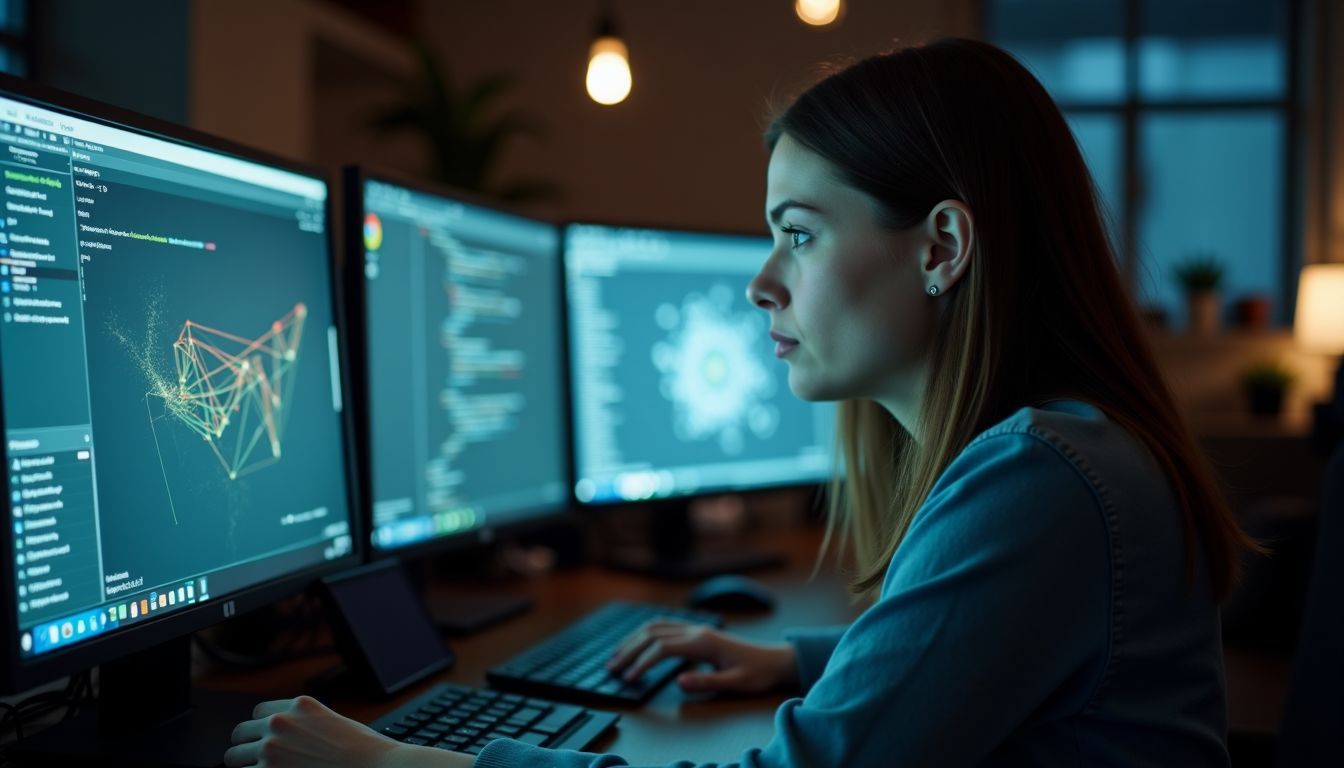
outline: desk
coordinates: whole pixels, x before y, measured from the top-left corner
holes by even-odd
[[[368,723],[439,680],[484,688],[485,671],[609,600],[618,599],[680,605],[690,585],[649,580],[592,566],[568,570],[520,582],[513,587],[536,600],[533,611],[468,638],[451,641],[458,660],[452,669],[385,702],[328,701],[329,706],[346,715]],[[745,698],[717,698],[707,695],[688,695],[670,683],[643,707],[619,710],[622,716],[615,729],[589,748],[597,751],[614,752],[638,763],[658,763],[681,759],[700,761],[734,759],[746,748],[765,745],[773,735],[773,713],[785,696],[779,694]],[[784,568],[752,574],[781,598],[774,612],[726,617],[726,628],[750,639],[779,641],[785,628],[849,623],[860,611],[850,601],[842,579],[828,564],[814,581],[808,581],[821,537],[817,528],[762,536],[754,545],[787,553],[790,563]],[[305,681],[338,661],[333,654],[255,672],[212,671],[197,678],[200,687],[254,692],[260,698],[288,698],[300,691]],[[444,583],[433,588],[450,593],[464,588]]]
[[[458,659],[453,669],[384,702],[332,701],[328,704],[346,715],[368,723],[439,680],[484,688],[486,670],[612,598],[679,605],[690,586],[626,575],[590,565],[520,582],[515,588],[530,595],[537,603],[533,611],[476,635],[451,643]],[[675,760],[724,761],[736,758],[746,748],[765,745],[773,735],[773,713],[782,699],[780,694],[745,698],[717,698],[707,695],[687,695],[671,683],[641,708],[622,709],[618,727],[589,748],[596,751],[617,753],[636,763],[663,763]],[[787,553],[788,567],[754,574],[781,598],[775,612],[727,619],[726,628],[745,637],[765,641],[778,641],[786,628],[846,624],[861,612],[850,601],[842,579],[828,563],[815,580],[808,580],[822,535],[816,528],[764,536],[754,545]],[[1227,663],[1227,694],[1231,729],[1262,732],[1275,730],[1286,665],[1268,670],[1233,653]],[[252,672],[218,671],[203,675],[196,681],[201,687],[254,692],[258,698],[290,698],[301,690],[306,680],[337,663],[336,655],[326,655],[271,669]],[[1266,704],[1264,678],[1269,677],[1278,688],[1278,698]],[[450,594],[465,588],[444,583],[434,588]]]

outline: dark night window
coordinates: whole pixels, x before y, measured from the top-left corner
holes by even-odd
[[[1162,309],[1177,328],[1185,325],[1183,293],[1173,273],[1177,264],[1197,253],[1212,253],[1227,266],[1221,291],[1226,301],[1256,292],[1273,298],[1279,322],[1286,322],[1298,264],[1297,243],[1293,235],[1293,184],[1290,178],[1294,96],[1292,0],[984,0],[985,37],[1011,51],[1035,72],[1066,113],[1106,204],[1121,263],[1141,304]]]

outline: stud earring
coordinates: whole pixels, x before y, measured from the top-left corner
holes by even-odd
[[[931,296],[937,296],[939,291],[938,287],[935,285],[931,285],[928,289],[928,294]]]

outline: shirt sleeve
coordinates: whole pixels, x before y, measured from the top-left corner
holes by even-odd
[[[828,662],[848,626],[835,627],[800,629],[790,631],[785,634],[786,641],[794,647],[799,676],[799,690],[805,694],[822,675]]]
[[[916,516],[887,573],[881,597],[839,637],[819,678],[804,697],[784,701],[775,715],[775,737],[764,747],[745,751],[736,762],[700,764],[699,768],[793,768],[842,765],[851,768],[977,765],[1050,702],[1082,707],[1101,678],[1108,646],[1110,567],[1107,524],[1091,483],[1051,443],[1030,433],[1010,432],[976,439],[948,468]],[[616,756],[547,750],[501,739],[488,745],[475,762],[477,767],[603,768],[627,764]],[[692,768],[692,762],[676,762],[665,768]]]

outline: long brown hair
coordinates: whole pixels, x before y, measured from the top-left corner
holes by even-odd
[[[1062,396],[1088,401],[1145,445],[1165,473],[1183,514],[1188,574],[1192,580],[1202,551],[1216,597],[1224,598],[1235,578],[1242,548],[1256,546],[1240,529],[1164,382],[1137,313],[1118,273],[1093,182],[1067,123],[1040,83],[1010,55],[991,45],[973,40],[949,39],[864,59],[816,83],[773,121],[765,137],[771,150],[784,134],[831,162],[846,182],[880,202],[886,225],[897,230],[921,222],[938,202],[952,198],[967,204],[975,218],[974,253],[967,273],[941,300],[946,302],[930,347],[929,374],[915,433],[926,436],[920,444],[877,403],[846,401],[839,408],[837,450],[846,470],[834,481],[824,553],[837,530],[853,544],[858,570],[850,589],[869,596],[879,587],[913,517],[953,458],[978,434],[1022,407]]]

